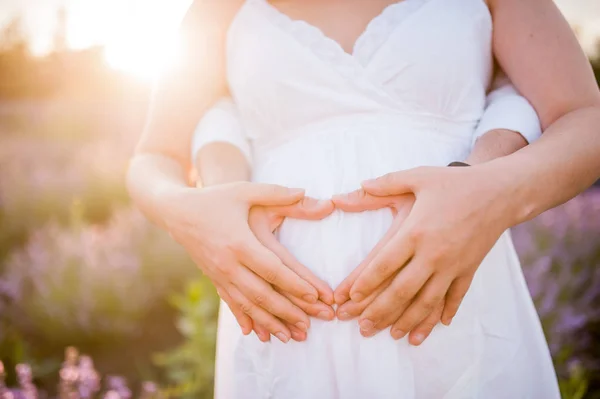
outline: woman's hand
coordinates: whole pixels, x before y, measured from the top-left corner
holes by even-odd
[[[408,216],[416,200],[412,193],[380,197],[374,196],[361,189],[348,194],[336,196],[333,200],[336,207],[346,212],[359,212],[375,210],[389,207],[394,217],[392,225],[384,237],[373,249],[366,258],[335,290],[335,301],[339,306],[337,310],[337,317],[341,320],[349,320],[361,315],[365,310],[391,283],[393,276],[388,278],[381,284],[366,298],[359,302],[352,301],[349,297],[350,290],[357,278],[380,251],[390,240]],[[436,324],[440,321],[443,308],[443,300],[434,311],[411,331],[411,341],[415,337],[424,336],[425,338],[429,335]],[[366,336],[373,336],[378,330],[361,328],[361,333]]]
[[[267,248],[280,258],[285,265],[318,290],[321,300],[315,303],[308,302],[278,288],[274,288],[310,316],[329,321],[334,318],[335,314],[332,307],[333,301],[333,292],[327,284],[318,278],[307,268],[299,262],[295,258],[277,239],[274,233],[281,225],[285,218],[289,218],[309,220],[320,220],[330,215],[334,209],[333,203],[328,200],[318,200],[306,197],[293,205],[279,206],[254,206],[250,209],[249,218],[249,225],[256,238]],[[250,319],[247,315],[243,313],[239,305],[228,303],[240,325],[250,325],[262,341],[270,340],[270,335],[266,327]],[[285,323],[291,332],[292,340],[301,341],[306,340],[306,332],[289,323]]]
[[[362,313],[359,322],[363,335],[370,336],[393,324],[391,334],[396,340],[411,332],[411,343],[417,345],[421,343],[439,315],[444,299],[442,320],[444,324],[449,325],[470,285],[475,272],[483,259],[503,232],[510,226],[510,222],[497,216],[510,214],[512,210],[507,209],[509,204],[499,192],[500,183],[488,180],[478,166],[468,168],[424,167],[389,174],[372,181],[363,182],[363,189],[371,195],[382,198],[383,202],[411,193],[415,195],[415,202],[406,219],[401,221],[397,217],[390,230],[357,272],[358,276],[351,276],[350,298],[355,303],[371,300]],[[336,302],[346,299],[347,282],[336,290]]]
[[[184,188],[170,191],[167,203],[163,208],[163,222],[170,233],[187,251],[193,259],[230,302],[237,303],[244,313],[282,341],[287,342],[291,336],[291,332],[284,322],[304,332],[308,330],[310,321],[306,313],[284,296],[276,291],[274,287],[312,304],[316,304],[320,296],[328,297],[326,292],[320,292],[281,261],[276,254],[264,247],[251,230],[248,223],[250,209],[255,206],[285,206],[295,204],[304,198],[304,191],[273,185],[239,182],[203,188]],[[252,329],[246,325],[242,327],[247,335]]]

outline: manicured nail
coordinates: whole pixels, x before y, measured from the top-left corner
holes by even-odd
[[[367,332],[373,329],[375,324],[370,320],[366,319],[364,319],[359,322],[360,329],[366,332]]]
[[[446,318],[442,320],[442,323],[446,326],[450,326],[452,322],[452,318]]]
[[[305,336],[301,333],[300,333],[293,331],[291,333],[292,337],[295,341],[300,342],[305,340]]]
[[[285,334],[281,332],[279,332],[274,335],[278,338],[278,339],[284,343],[288,343],[289,339],[289,337]]]
[[[420,333],[416,333],[412,338],[411,343],[416,346],[420,345],[424,340],[425,339],[425,335]]]
[[[398,340],[404,337],[406,334],[403,330],[396,328],[394,328],[391,333],[392,337],[396,340]]]
[[[295,324],[296,327],[302,331],[305,332],[308,330],[308,327],[306,323],[302,322],[299,322]]]
[[[322,311],[317,314],[317,318],[321,319],[322,320],[328,321],[332,319],[332,313],[329,311]]]
[[[353,293],[355,294],[351,294],[350,296],[353,302],[359,303],[360,302],[364,299],[364,295],[361,293]]]
[[[309,294],[305,295],[304,294],[303,299],[307,302],[313,304],[317,302],[317,300],[318,300],[316,296]]]
[[[338,315],[338,317],[339,319],[344,321],[347,320],[349,320],[353,317],[347,312],[340,312]]]

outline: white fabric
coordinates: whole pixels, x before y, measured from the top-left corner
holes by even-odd
[[[492,77],[492,21],[484,0],[405,0],[389,7],[369,25],[356,44],[352,56],[310,24],[288,18],[264,0],[247,0],[230,27],[228,42],[228,81],[251,147],[253,160],[253,181],[305,188],[308,195],[323,199],[359,188],[361,180],[422,165],[442,165],[466,157],[474,140],[476,128],[486,106],[486,90]],[[503,234],[480,267],[451,327],[439,324],[421,347],[411,347],[406,338],[395,342],[387,330],[370,339],[360,336],[357,320],[325,322],[313,319],[307,342],[261,343],[254,335],[243,336],[227,306],[221,305],[217,349],[216,398],[354,399],[365,398],[470,398],[551,399],[560,397],[549,351],[508,231]],[[286,220],[278,231],[278,239],[293,255],[334,288],[366,257],[391,224],[392,216],[388,209],[349,215],[338,210],[322,221]]]
[[[520,133],[530,144],[541,137],[542,131],[537,113],[531,104],[516,89],[504,73],[500,72],[496,76],[492,85],[492,91],[487,95],[486,107],[473,136],[473,143],[488,132],[497,129],[506,129]],[[222,142],[234,145],[243,153],[247,160],[251,165],[250,143],[242,124],[236,106],[231,98],[223,98],[214,105],[204,116],[198,126],[193,137],[192,146],[192,159],[194,159],[202,148],[210,143]]]
[[[475,132],[474,141],[476,140],[491,130],[498,129],[506,129],[518,132],[530,143],[541,137],[542,131],[539,119],[535,110],[528,100],[519,94],[515,87],[511,84],[507,76],[502,72],[495,78],[492,92],[488,95],[486,103],[486,109]]]
[[[237,147],[244,155],[251,165],[251,159],[250,144],[245,134],[236,106],[230,98],[224,98],[217,102],[204,116],[198,125],[192,139],[192,159],[195,160],[197,155],[202,148],[209,144],[217,142],[222,142],[231,144]]]

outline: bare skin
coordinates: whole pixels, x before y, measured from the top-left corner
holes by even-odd
[[[373,294],[384,281],[395,274],[393,282],[362,312],[360,322],[365,335],[373,335],[396,317],[391,334],[397,338],[418,326],[445,301],[442,320],[448,324],[456,312],[477,267],[503,231],[573,197],[590,185],[600,176],[600,138],[596,130],[600,122],[600,97],[589,65],[567,24],[551,0],[490,0],[489,5],[494,21],[494,51],[499,63],[516,86],[534,105],[546,130],[543,138],[516,153],[469,168],[419,168],[387,175],[362,187],[376,198],[412,194],[417,198],[408,216],[374,256],[347,291],[337,288],[335,297],[346,296],[358,303]],[[250,208],[257,206],[290,206],[303,199],[303,193],[277,186],[236,183],[200,189],[188,187],[189,142],[196,123],[216,100],[226,94],[224,45],[227,28],[242,1],[197,0],[186,17],[182,31],[188,43],[188,61],[184,67],[161,80],[157,87],[148,124],[130,168],[128,181],[132,196],[149,218],[165,228],[189,251],[191,256],[216,283],[237,290],[236,302],[252,317],[265,311],[291,325],[310,324],[306,313],[272,286],[301,298],[328,303],[328,292],[321,292],[257,240],[248,223]],[[289,0],[275,3],[283,12],[319,25],[312,17],[334,12],[344,24],[320,26],[326,34],[336,40],[348,51],[371,18],[392,1]],[[285,342],[293,334],[285,324],[269,321],[268,331]],[[262,254],[261,262],[246,262],[258,253]],[[284,11],[284,5],[295,6]],[[332,19],[321,21],[330,25]]]

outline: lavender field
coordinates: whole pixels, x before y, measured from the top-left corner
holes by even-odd
[[[170,397],[210,397],[214,343],[216,304],[215,294],[183,252],[163,233],[150,225],[129,203],[123,181],[128,158],[143,123],[146,101],[131,97],[117,101],[63,100],[0,103],[0,357],[9,369],[21,361],[32,365],[36,383],[51,393],[55,388],[62,355],[66,346],[74,345],[93,357],[99,372],[124,375],[134,388],[147,379],[158,381]],[[549,340],[565,398],[600,397],[600,205],[600,189],[591,189],[572,201],[514,229],[513,234],[528,283]],[[9,375],[9,383],[14,383],[14,375]]]

